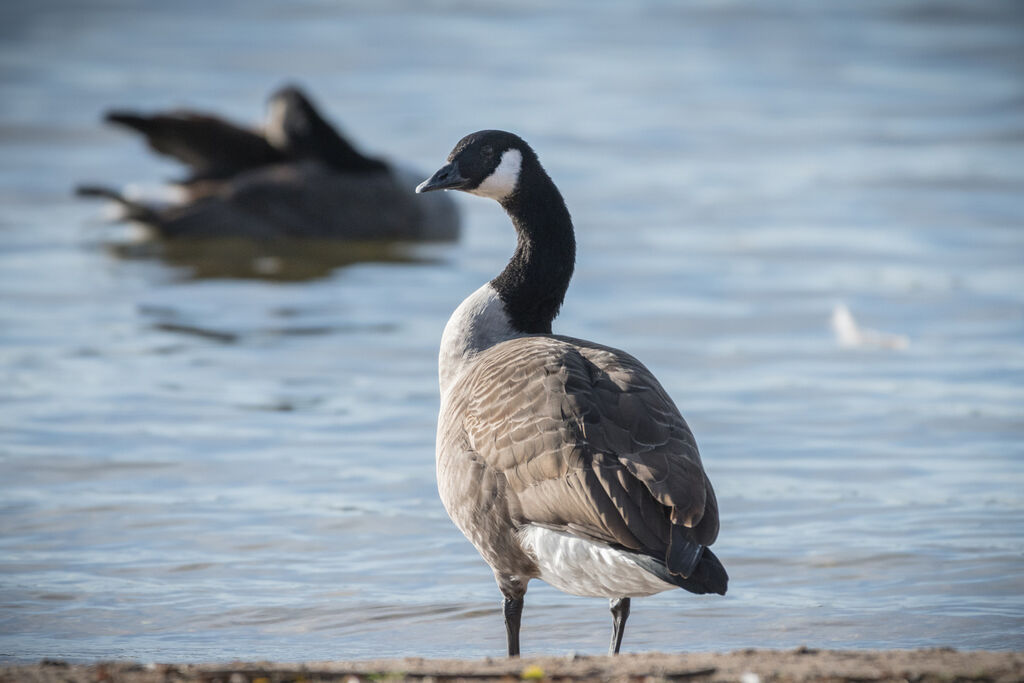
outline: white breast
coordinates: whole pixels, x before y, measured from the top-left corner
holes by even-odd
[[[560,590],[574,595],[609,598],[646,596],[677,588],[652,574],[633,561],[625,552],[564,533],[533,525],[526,525],[520,531],[520,541],[530,554],[536,557],[542,580]]]
[[[488,283],[481,287],[463,301],[451,316],[443,332],[439,356],[439,379],[442,401],[446,396],[449,389],[480,352],[496,344],[520,335],[511,325],[503,303],[493,287]]]

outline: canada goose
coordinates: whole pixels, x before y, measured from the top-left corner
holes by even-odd
[[[647,368],[624,351],[552,333],[552,323],[562,303],[574,268],[575,242],[571,218],[560,193],[529,146],[513,133],[490,130],[467,135],[453,148],[446,165],[417,187],[417,192],[456,189],[497,200],[512,220],[518,236],[517,249],[503,272],[461,302],[444,328],[439,357],[441,404],[437,436],[436,465],[440,497],[450,517],[491,566],[502,595],[509,656],[518,655],[520,617],[529,579],[538,578],[569,594],[609,598],[614,622],[610,653],[618,653],[632,598],[679,587],[695,593],[726,593],[728,573],[710,549],[719,529],[717,501],[702,465],[694,437],[669,396]]]
[[[107,113],[106,121],[140,132],[153,150],[184,163],[190,175],[175,183],[178,201],[159,204],[134,199],[109,188],[89,186],[78,187],[78,195],[110,198],[122,205],[122,218],[145,225],[163,238],[236,237],[266,239],[283,237],[358,240],[452,240],[458,237],[459,221],[457,210],[451,198],[425,204],[417,202],[409,188],[419,174],[361,154],[328,123],[299,89],[291,86],[277,91],[270,99],[264,131],[246,129],[211,115],[182,111],[147,116],[118,110]]]

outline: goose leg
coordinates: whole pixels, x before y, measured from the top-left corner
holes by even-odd
[[[519,640],[521,616],[524,602],[522,597],[514,599],[505,597],[503,601],[503,610],[506,628],[508,652],[508,657],[518,657],[520,653],[520,647]]]
[[[628,597],[610,599],[610,608],[613,618],[613,631],[609,650],[609,654],[618,654],[619,652],[624,632],[625,624],[630,612],[630,598]]]

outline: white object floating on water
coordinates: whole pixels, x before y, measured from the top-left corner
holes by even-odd
[[[909,347],[910,342],[907,336],[868,329],[863,329],[858,326],[852,314],[845,304],[839,303],[834,307],[831,317],[831,326],[839,346],[843,348],[872,348],[905,349]]]

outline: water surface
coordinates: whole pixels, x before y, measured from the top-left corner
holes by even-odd
[[[153,252],[99,219],[99,207],[70,196],[77,181],[151,182],[180,172],[98,121],[107,107],[163,108],[188,104],[256,122],[269,90],[299,80],[363,147],[432,172],[462,134],[485,127],[515,129],[532,143],[565,195],[578,228],[577,272],[556,330],[628,349],[647,363],[674,397],[696,433],[724,519],[716,551],[732,574],[727,598],[671,593],[635,601],[623,649],[679,651],[771,646],[1024,648],[1024,54],[1024,13],[1019,3],[789,2],[489,3],[182,2],[164,6],[112,1],[9,3],[0,9],[0,659],[123,658],[166,661],[231,659],[316,660],[386,656],[481,656],[504,651],[499,596],[488,568],[448,520],[436,496],[433,469],[437,345],[443,324],[458,302],[501,268],[515,241],[506,219],[494,203],[461,196],[467,228],[461,244],[356,255],[235,250],[201,259],[187,249]],[[535,581],[527,597],[522,644],[526,653],[604,652],[611,623],[604,601],[566,596]],[[863,325],[909,337],[908,349],[839,349],[828,327],[830,312],[843,301]]]

